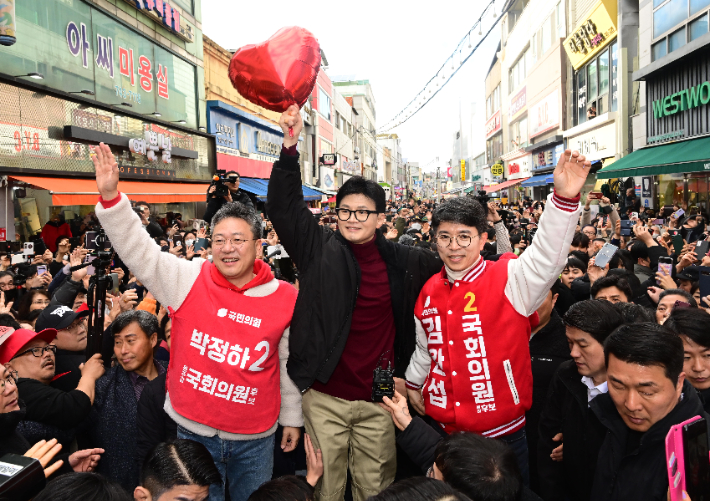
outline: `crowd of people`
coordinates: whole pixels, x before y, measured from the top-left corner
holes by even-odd
[[[662,500],[669,492],[664,440],[671,427],[698,415],[710,422],[710,302],[707,216],[699,208],[672,206],[653,212],[641,208],[632,190],[616,197],[580,196],[591,166],[580,153],[565,151],[554,173],[554,192],[545,199],[502,204],[482,193],[438,202],[429,199],[388,202],[379,184],[354,176],[338,190],[335,206],[315,216],[304,203],[296,144],[303,124],[295,106],[281,116],[285,144],[271,174],[267,203],[259,212],[239,186],[238,173],[227,173],[208,189],[205,219],[183,222],[181,217],[153,218],[149,203],[129,200],[120,190],[118,168],[110,149],[103,144],[92,150],[100,198],[95,211],[66,233],[58,219],[43,233],[52,240],[34,256],[3,255],[0,290],[0,452],[33,457],[44,467],[47,484],[34,500],[359,500]],[[105,270],[110,281],[99,328],[92,291],[96,270],[83,265],[101,250],[100,227],[115,252]]]

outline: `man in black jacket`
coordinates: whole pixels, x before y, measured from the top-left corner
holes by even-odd
[[[696,391],[685,379],[683,368],[683,344],[680,338],[667,328],[650,322],[621,326],[606,340],[604,349],[607,368],[608,393],[593,400],[591,408],[607,431],[599,453],[591,498],[594,501],[658,501],[665,500],[669,488],[665,457],[665,438],[671,427],[698,415],[709,422],[710,416],[705,413]]]
[[[405,394],[402,377],[415,347],[414,304],[424,283],[443,267],[436,255],[430,252],[389,242],[378,228],[385,221],[385,191],[374,182],[356,176],[345,183],[336,196],[338,232],[319,226],[304,202],[296,144],[303,125],[297,107],[293,106],[281,116],[280,123],[284,132],[284,144],[279,161],[274,164],[269,184],[267,211],[281,242],[299,270],[300,291],[291,325],[289,375],[303,393],[303,410],[306,429],[317,448],[322,449],[325,472],[315,491],[318,499],[343,500],[349,457],[354,500],[363,500],[382,491],[394,480],[396,462],[394,428],[388,414],[371,400],[373,372],[378,365],[393,367],[400,393]]]
[[[209,225],[213,217],[224,204],[230,202],[238,202],[250,208],[254,209],[253,203],[246,191],[240,190],[240,177],[238,173],[234,171],[225,172],[225,179],[224,184],[228,189],[226,196],[216,196],[214,193],[217,187],[213,182],[208,189],[207,196],[207,206],[203,218]]]
[[[153,220],[150,214],[150,209],[149,205],[145,202],[137,202],[135,206],[143,224],[146,230],[152,238],[157,238],[164,234],[163,230],[158,223]]]
[[[607,391],[603,343],[607,336],[623,323],[622,316],[610,302],[598,300],[586,300],[574,304],[564,316],[566,339],[571,347],[568,351],[573,359],[562,363],[552,380],[539,422],[537,457],[539,488],[538,492],[545,501],[563,501],[567,499],[589,501],[597,454],[605,432],[589,408],[591,402]]]

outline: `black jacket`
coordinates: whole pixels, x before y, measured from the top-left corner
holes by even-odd
[[[438,442],[442,439],[442,435],[430,426],[421,418],[415,416],[407,428],[399,434],[396,439],[397,445],[420,467],[422,472],[426,474],[435,462],[435,453]],[[539,497],[527,488],[523,487],[523,492],[521,497],[521,501],[540,501]]]
[[[83,392],[75,389],[68,392],[56,389],[37,380],[26,378],[20,378],[17,385],[20,397],[25,403],[27,409],[26,420],[35,421],[65,429],[76,427],[80,423],[89,416],[92,406],[90,398]]]
[[[541,414],[543,410],[551,382],[560,364],[570,359],[570,352],[565,332],[565,327],[558,313],[553,308],[548,324],[533,336],[529,343],[533,381],[533,399],[531,408],[526,412],[526,432],[528,444],[531,489],[539,493],[537,465],[538,428]]]
[[[160,225],[155,221],[151,218],[149,218],[148,223],[145,227],[146,230],[152,238],[156,238],[161,237],[165,233]]]
[[[208,192],[208,196],[206,209],[202,219],[211,225],[211,221],[216,212],[227,202],[224,197],[214,197]],[[254,209],[254,204],[246,192],[240,189],[231,193],[233,202],[238,202],[250,208]]]
[[[96,395],[94,407],[90,417],[90,433],[92,445],[105,449],[96,472],[118,483],[129,492],[133,492],[139,481],[139,471],[136,459],[137,420],[137,403],[133,386],[129,374],[118,364],[108,370],[96,383]]]
[[[136,458],[139,469],[153,447],[162,442],[167,442],[177,438],[177,425],[163,409],[166,396],[166,379],[167,371],[145,385],[138,402],[136,422],[137,429]]]
[[[274,165],[269,182],[266,209],[283,245],[299,271],[300,290],[292,319],[289,343],[288,375],[303,392],[317,380],[326,384],[339,361],[347,341],[360,281],[360,270],[354,255],[347,242],[341,234],[318,225],[303,198],[298,156],[289,156],[282,152],[279,160]],[[436,255],[426,250],[392,243],[378,230],[376,234],[376,245],[387,267],[396,332],[394,350],[396,377],[403,377],[415,347],[414,304],[422,287],[430,277],[441,270],[443,265]]]
[[[589,500],[593,481],[597,455],[604,437],[605,431],[588,405],[587,388],[582,382],[574,361],[570,360],[561,364],[550,386],[545,406],[540,418],[537,452],[537,463],[540,486],[540,495],[546,501],[553,501],[566,499],[584,501]],[[563,433],[564,457],[563,462],[554,462],[550,457],[551,451],[562,443],[551,440],[557,433]]]
[[[704,411],[696,390],[685,380],[683,387],[683,398],[669,414],[655,424],[641,436],[639,445],[630,454],[626,452],[630,431],[621,418],[608,394],[598,396],[592,403],[592,410],[606,429],[606,435],[599,453],[591,497],[591,501],[665,501],[669,485],[665,457],[665,438],[671,426],[678,424],[699,414],[708,421],[710,417]],[[565,461],[567,451],[565,446]]]

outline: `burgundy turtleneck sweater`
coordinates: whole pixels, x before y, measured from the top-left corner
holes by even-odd
[[[393,351],[396,332],[391,300],[391,295],[386,265],[380,254],[374,239],[364,244],[350,244],[361,271],[361,279],[347,342],[340,360],[328,382],[324,384],[317,381],[312,385],[315,390],[335,397],[351,401],[358,400],[371,401],[373,373],[381,356],[385,368],[388,361],[394,361]]]

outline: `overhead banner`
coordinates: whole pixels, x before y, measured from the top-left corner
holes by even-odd
[[[557,127],[560,121],[559,116],[558,92],[557,90],[545,97],[534,105],[530,106],[528,115],[529,133],[529,137],[534,137]]]
[[[617,32],[616,24],[617,14],[617,0],[601,0],[592,11],[589,17],[577,26],[572,33],[564,42],[564,48],[575,70],[579,68],[601,51],[615,36]]]

